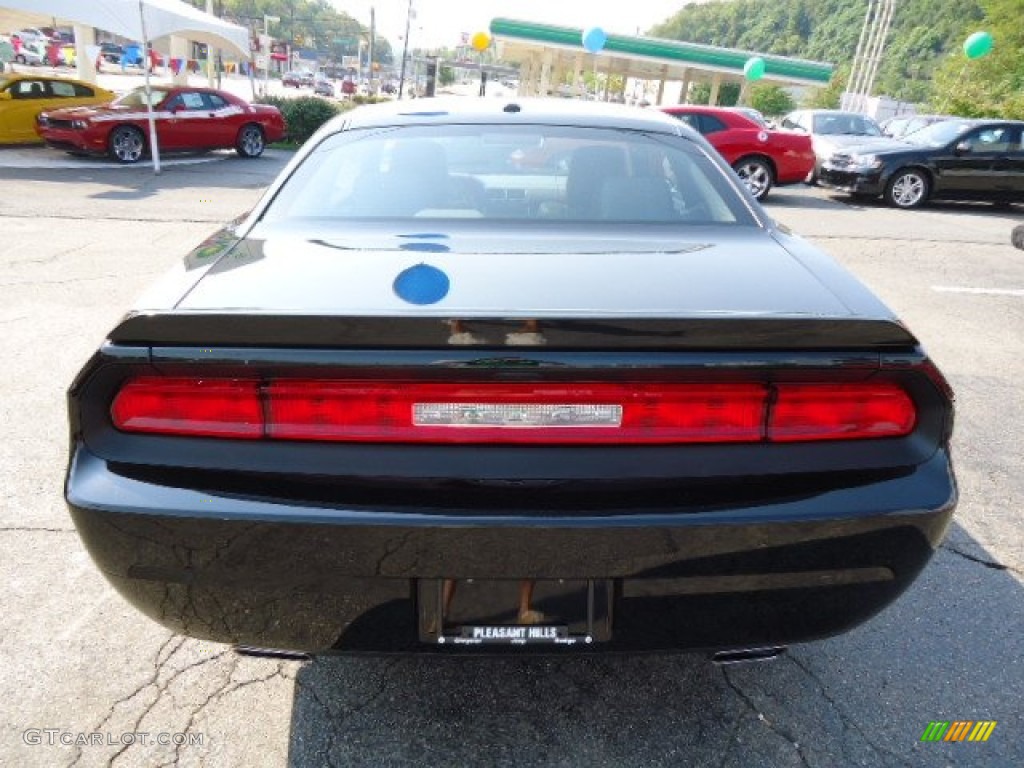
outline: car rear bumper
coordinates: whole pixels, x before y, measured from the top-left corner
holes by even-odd
[[[924,566],[944,535],[957,498],[949,457],[941,451],[924,464],[899,476],[770,503],[697,512],[591,516],[529,513],[466,517],[427,508],[416,514],[378,509],[345,509],[196,491],[127,478],[79,445],[69,470],[66,493],[71,514],[88,551],[114,587],[141,611],[177,632],[222,642],[315,652],[455,652],[469,650],[422,641],[422,591],[449,580],[588,580],[608,590],[611,640],[585,646],[587,651],[639,651],[734,648],[789,644],[839,633],[867,619],[899,596]],[[565,652],[564,646],[543,646],[549,652]]]

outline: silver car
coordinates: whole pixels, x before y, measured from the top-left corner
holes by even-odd
[[[786,115],[780,124],[783,128],[809,134],[812,139],[812,145],[816,159],[814,168],[807,178],[807,183],[816,184],[822,164],[831,157],[834,152],[843,147],[855,144],[859,146],[871,143],[874,138],[890,146],[894,141],[885,137],[879,125],[873,118],[859,113],[827,109],[795,110]]]

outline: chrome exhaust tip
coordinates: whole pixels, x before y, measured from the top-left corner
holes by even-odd
[[[714,653],[711,658],[712,663],[722,666],[755,662],[765,662],[775,660],[784,654],[787,650],[787,646],[769,646],[763,647],[725,650]]]
[[[256,647],[241,645],[234,646],[234,651],[240,655],[251,657],[298,661],[308,661],[313,657],[307,653],[282,649]]]

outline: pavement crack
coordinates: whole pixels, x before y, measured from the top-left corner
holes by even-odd
[[[1003,571],[1009,571],[1020,574],[1019,570],[1011,566],[1006,565],[993,560],[989,560],[966,552],[955,547],[947,543],[943,543],[940,548],[959,556],[967,560],[981,565],[992,570]]]
[[[899,764],[909,768],[912,764],[897,754],[889,750],[872,740],[864,729],[854,720],[845,713],[834,698],[829,694],[824,683],[813,670],[802,662],[790,652],[786,657],[806,675],[818,688],[822,696],[836,713],[845,728],[854,730],[864,742],[877,753],[885,755]]]
[[[757,717],[759,721],[763,722],[771,731],[789,743],[796,751],[801,761],[801,764],[810,768],[810,764],[802,746],[793,734],[764,715],[749,696],[736,684],[729,677],[726,667],[722,666],[720,670],[726,683],[733,691]]]
[[[231,652],[226,650],[218,654],[211,656],[206,656],[173,672],[166,680],[160,683],[159,676],[160,669],[170,658],[174,650],[165,658],[163,664],[157,664],[152,680],[145,687],[156,686],[156,695],[152,700],[135,719],[132,731],[139,732],[142,722],[161,700],[173,682],[182,675],[190,670],[217,660]],[[108,761],[108,766],[112,766],[135,742],[129,742],[121,747]],[[178,646],[184,643],[184,637]]]
[[[152,675],[138,686],[130,693],[120,698],[111,705],[103,719],[92,728],[91,732],[100,732],[113,718],[117,707],[130,701],[156,682],[162,665],[184,641],[185,639],[170,633],[157,650],[154,658]],[[177,646],[168,654],[167,658],[161,658],[165,649],[177,639],[179,641]],[[72,767],[76,765],[84,754],[81,751],[70,765]],[[110,762],[117,756],[115,755]]]
[[[223,685],[214,690],[207,698],[191,711],[188,721],[182,731],[185,735],[190,733],[199,714],[212,703],[219,700],[233,692],[253,684],[267,682],[275,677],[284,677],[283,670],[283,662],[277,662],[275,671],[266,676],[238,683],[232,683],[232,678],[240,660],[237,654],[232,653],[232,659],[229,671]],[[173,764],[179,764],[181,757],[181,749],[183,745],[179,744],[175,749],[175,759]]]
[[[737,737],[742,726],[742,718],[737,716],[726,737],[726,746],[722,753],[720,762],[718,763],[717,768],[726,768],[727,765],[731,765],[733,761],[733,755]]]

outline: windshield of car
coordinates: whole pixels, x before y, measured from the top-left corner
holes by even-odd
[[[813,116],[813,133],[821,135],[846,135],[869,136],[881,136],[882,132],[878,125],[872,120],[862,115],[849,113],[837,113],[835,114],[821,114]]]
[[[946,120],[926,126],[904,136],[903,140],[909,143],[922,146],[937,147],[947,145],[969,130],[973,125],[969,122],[958,120]]]
[[[146,89],[140,87],[123,95],[112,102],[112,106],[129,107],[135,108],[147,106],[146,93]],[[160,89],[152,89],[150,93],[149,105],[156,106],[162,102],[167,95],[167,91]]]
[[[689,140],[670,135],[565,126],[445,125],[356,130],[340,133],[326,139],[295,170],[263,215],[264,222],[304,219],[467,219],[527,221],[554,227],[559,222],[643,222],[661,224],[757,224],[732,179]]]

